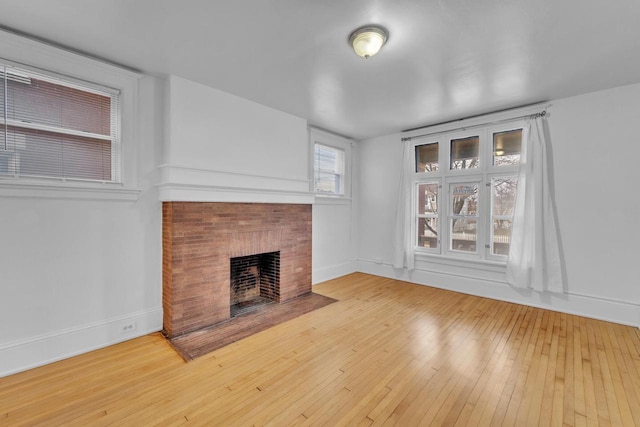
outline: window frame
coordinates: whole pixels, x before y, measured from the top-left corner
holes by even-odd
[[[351,200],[352,154],[352,140],[315,128],[309,126],[309,148],[310,152],[309,159],[309,181],[310,192],[317,198],[321,198],[325,200]],[[342,194],[335,193],[316,192],[315,187],[316,172],[315,163],[315,148],[316,144],[333,149],[342,151],[344,154],[343,160],[344,164],[344,170],[342,176]]]
[[[445,130],[425,136],[411,138],[411,149],[414,157],[411,183],[413,190],[411,215],[411,232],[416,255],[432,255],[442,259],[491,263],[506,264],[507,255],[493,254],[492,243],[494,217],[492,199],[493,190],[492,185],[493,179],[500,177],[512,177],[517,178],[519,165],[493,165],[493,133],[522,129],[521,153],[524,149],[525,133],[525,122],[523,118],[502,121],[498,124],[481,124],[463,129]],[[451,186],[463,183],[478,184],[478,206],[476,234],[476,252],[469,252],[457,250],[451,247],[452,232],[451,227],[452,212],[451,201]],[[439,242],[437,251],[418,246],[417,225],[418,216],[417,201],[417,190],[419,184],[436,181],[440,182],[439,207]],[[478,167],[467,169],[450,169],[451,161],[451,140],[468,138],[477,135],[479,139],[478,156]],[[435,142],[439,143],[439,162],[438,171],[430,172],[415,172],[416,146]]]
[[[12,177],[0,179],[0,197],[37,197],[136,200],[140,192],[138,188],[137,159],[137,113],[138,81],[143,77],[140,73],[88,57],[0,29],[0,62],[37,73],[61,78],[84,87],[119,91],[119,130],[120,158],[119,162],[120,176],[118,182],[75,179]]]
[[[21,64],[17,64],[11,61],[0,59],[0,66],[5,66],[17,69],[18,73],[28,75],[32,78],[52,84],[82,91],[110,97],[110,117],[115,122],[109,135],[98,134],[40,123],[24,122],[14,119],[6,119],[0,116],[0,125],[5,124],[13,128],[50,132],[58,135],[97,139],[110,142],[110,170],[111,180],[104,180],[83,178],[76,176],[33,175],[18,173],[13,176],[6,174],[0,174],[0,180],[30,181],[39,180],[51,182],[76,182],[106,184],[122,184],[122,160],[120,94],[120,90],[90,82],[80,81],[75,78]],[[17,152],[0,148],[0,153],[5,154],[13,153],[14,159]],[[5,100],[0,100],[1,104]]]
[[[345,160],[346,154],[344,150],[340,148],[317,142],[314,145],[314,176],[313,185],[314,191],[317,195],[338,196],[343,196],[345,191]],[[333,169],[324,169],[320,167],[316,153],[316,149],[319,147],[327,151],[333,151],[335,154],[336,160],[333,164]],[[320,174],[332,175],[338,178],[337,187],[337,191],[319,191],[317,183]]]
[[[413,216],[412,229],[413,242],[415,247],[424,253],[440,254],[442,250],[442,230],[443,226],[442,219],[442,182],[440,178],[434,177],[434,179],[425,179],[412,182],[413,187],[412,208]],[[417,201],[418,199],[418,191],[420,184],[433,184],[437,185],[438,191],[437,210],[436,214],[420,214]],[[419,241],[418,230],[418,220],[422,218],[433,218],[434,216],[437,220],[438,226],[437,248],[428,248],[418,245]]]
[[[416,138],[411,141],[411,152],[413,157],[411,174],[412,172],[413,177],[411,184],[412,188],[411,207],[411,233],[413,244],[417,253],[421,253],[439,255],[442,251],[442,235],[443,225],[442,221],[443,215],[442,183],[443,171],[442,165],[444,153],[442,140],[437,136],[424,137]],[[437,248],[426,248],[418,246],[418,212],[417,193],[419,184],[437,183],[439,191],[438,212],[439,235]],[[416,146],[438,144],[438,167],[436,171],[417,171]]]

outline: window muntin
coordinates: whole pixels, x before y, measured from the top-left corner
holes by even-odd
[[[416,187],[417,191],[417,221],[416,225],[417,235],[417,245],[421,248],[433,250],[439,250],[439,212],[440,184],[437,182],[427,182],[423,183],[418,183]]]
[[[345,155],[345,151],[341,149],[316,143],[314,145],[314,191],[319,194],[336,195],[344,195]]]
[[[438,191],[439,209],[437,217],[427,215],[427,210],[421,211],[421,191],[416,191],[414,201],[416,205],[413,223],[417,253],[431,253],[453,258],[506,261],[509,248],[518,171],[523,132],[522,121],[513,121],[502,125],[478,126],[470,131],[459,131],[445,132],[431,137],[431,141],[450,141],[446,144],[440,144],[439,163],[431,172],[419,170],[419,147],[429,144],[424,139],[415,141],[416,168],[414,178],[415,188],[435,182],[439,183]],[[437,232],[438,246],[435,250],[424,244],[429,231],[428,225]]]
[[[478,217],[478,206],[479,198],[478,192],[479,188],[477,183],[456,183],[450,185],[450,203],[449,207],[451,213],[449,217],[449,249],[453,251],[459,251],[471,253],[477,253]]]
[[[439,145],[438,141],[433,143],[423,144],[415,146],[415,172],[434,172],[439,170]]]
[[[53,178],[65,180],[85,180],[105,182],[120,182],[120,162],[118,94],[79,83],[59,77],[0,63],[0,178]]]

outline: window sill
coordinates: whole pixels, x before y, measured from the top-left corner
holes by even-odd
[[[351,198],[346,196],[332,195],[326,195],[314,194],[314,204],[323,205],[346,205],[351,203]]]
[[[433,265],[435,264],[448,267],[469,268],[477,270],[482,270],[494,272],[504,272],[506,267],[506,262],[496,261],[492,260],[472,259],[455,257],[438,254],[432,254],[415,251],[415,258],[417,262],[424,262]]]
[[[81,183],[34,181],[9,182],[0,180],[0,197],[29,198],[81,199],[98,200],[110,200],[133,201],[137,200],[140,194],[140,190],[134,189],[125,189],[122,184],[108,183]]]

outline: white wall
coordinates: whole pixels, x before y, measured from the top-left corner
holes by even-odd
[[[504,269],[489,268],[478,272],[476,277],[463,269],[419,261],[414,272],[392,269],[393,230],[396,194],[399,182],[401,151],[400,134],[372,138],[360,143],[358,160],[360,164],[358,201],[360,210],[358,255],[360,271],[387,276],[483,296],[522,303],[634,325],[640,325],[640,290],[637,267],[640,256],[640,199],[637,188],[637,160],[640,156],[636,122],[640,116],[640,85],[632,85],[551,102],[548,118],[554,164],[554,186],[567,280],[568,294],[541,293],[512,289],[504,281]]]
[[[95,197],[107,197],[101,200],[90,196],[76,197],[72,190],[51,194],[57,190],[5,191],[0,195],[0,359],[0,377],[161,329],[162,325],[161,296],[161,212],[155,184],[162,137],[161,111],[163,86],[155,79],[148,77],[139,81],[137,127],[134,151],[128,160],[134,160],[135,181],[140,192],[133,200],[101,193]]]
[[[640,277],[638,267],[640,256],[640,194],[638,172],[640,161],[640,134],[638,126],[640,115],[640,84],[560,100],[554,103],[549,119],[553,146],[556,200],[570,291],[586,295],[640,304]]]
[[[309,203],[313,201],[309,191],[309,160],[307,125],[306,120],[176,76],[170,76],[167,84],[168,114],[164,163],[161,167],[161,177],[160,196],[162,200]]]
[[[312,282],[315,284],[351,273],[356,271],[355,241],[352,232],[353,210],[351,200],[337,201],[317,197],[313,206],[313,220],[312,263],[313,267]]]
[[[356,270],[357,235],[355,234],[356,208],[352,195],[357,191],[353,177],[357,175],[355,158],[357,157],[357,143],[352,140],[317,129],[310,129],[309,151],[313,152],[316,143],[340,149],[345,153],[345,181],[344,196],[316,196],[313,207],[313,271],[312,280],[314,284],[352,273]],[[313,178],[313,160],[309,158],[310,178]]]

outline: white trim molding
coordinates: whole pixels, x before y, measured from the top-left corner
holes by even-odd
[[[312,204],[314,200],[313,195],[306,193],[301,193],[278,191],[270,191],[259,189],[251,189],[231,187],[225,187],[172,184],[159,184],[159,201],[164,202],[178,201],[185,202],[222,202],[245,203],[273,203],[296,204]]]
[[[622,324],[636,327],[640,327],[640,308],[638,304],[571,293],[538,292],[528,289],[515,288],[510,286],[504,281],[499,281],[495,277],[479,278],[464,274],[454,274],[423,270],[417,268],[409,273],[406,268],[396,269],[389,263],[377,263],[373,261],[360,259],[357,263],[357,271],[378,276],[405,281],[413,283],[482,297],[576,315]]]
[[[58,361],[91,351],[162,330],[162,307],[155,307],[150,309],[80,326],[6,343],[0,345],[0,378],[9,375]]]
[[[357,271],[357,260],[352,260],[347,262],[339,264],[324,267],[320,268],[314,268],[312,271],[312,283],[313,285],[329,280],[343,276],[353,273]]]
[[[68,182],[62,183],[51,183],[42,181],[26,182],[23,180],[14,182],[6,182],[0,181],[0,197],[36,198],[79,199],[120,201],[136,201],[142,191],[133,189],[127,189],[119,184],[109,183],[85,185]]]
[[[159,189],[159,197],[161,201],[190,201],[215,202],[279,203],[313,204],[314,196],[309,191],[309,181],[305,179],[298,179],[286,177],[258,175],[226,171],[204,169],[165,164],[158,167],[161,175]]]

